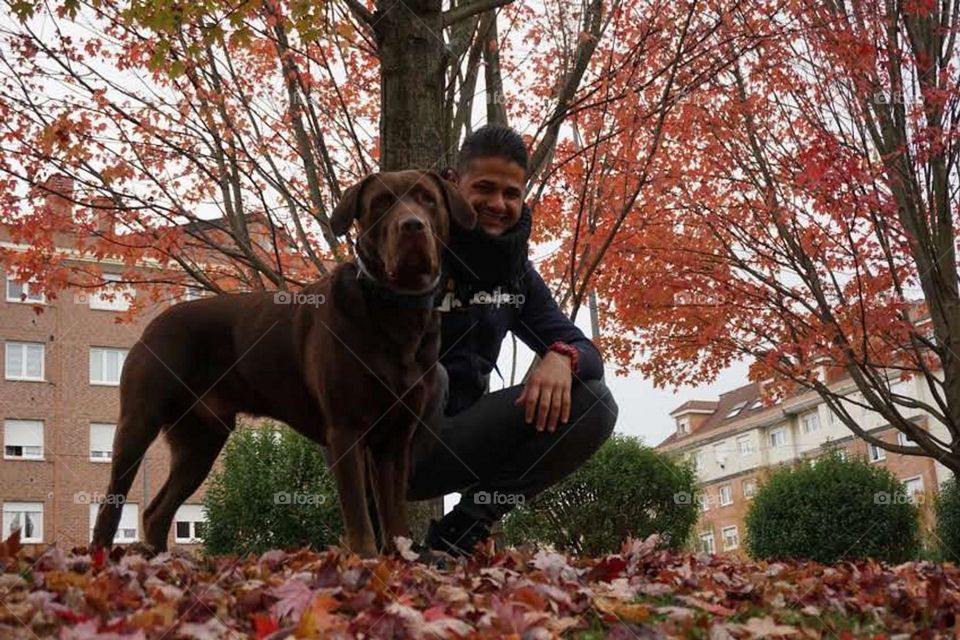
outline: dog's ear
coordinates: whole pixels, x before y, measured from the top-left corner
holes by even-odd
[[[358,218],[360,213],[359,209],[361,201],[362,192],[372,176],[372,174],[351,186],[343,193],[330,218],[331,228],[334,234],[338,236],[344,235],[348,232],[353,221]]]
[[[477,221],[477,215],[475,211],[464,196],[457,185],[443,178],[437,172],[428,172],[431,177],[436,183],[442,194],[450,217],[462,227],[468,230],[475,228]]]

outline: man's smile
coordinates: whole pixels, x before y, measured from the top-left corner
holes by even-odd
[[[478,222],[485,227],[489,226],[498,229],[504,228],[508,216],[504,213],[494,213],[484,208],[478,209]]]

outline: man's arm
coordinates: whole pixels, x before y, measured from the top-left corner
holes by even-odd
[[[604,373],[602,357],[594,344],[560,309],[543,279],[528,260],[527,284],[524,303],[514,318],[511,331],[542,358],[553,342],[561,342],[572,345],[578,352],[577,372],[573,372],[577,379],[584,381],[603,378]]]
[[[598,350],[560,309],[543,280],[528,261],[527,284],[524,302],[514,315],[511,330],[528,346],[540,356],[541,360],[530,374],[516,403],[525,406],[525,421],[532,424],[536,418],[535,428],[539,431],[555,431],[558,422],[567,423],[570,415],[572,382],[574,377],[582,381],[603,378],[603,362]],[[576,349],[576,360],[549,348],[558,341]]]

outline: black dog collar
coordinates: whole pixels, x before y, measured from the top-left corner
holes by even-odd
[[[441,279],[439,274],[430,285],[421,290],[410,292],[396,290],[380,281],[369,271],[358,252],[354,260],[358,270],[357,278],[360,282],[366,284],[369,290],[380,300],[390,305],[406,308],[421,309],[433,309],[435,305],[435,299],[438,287]]]

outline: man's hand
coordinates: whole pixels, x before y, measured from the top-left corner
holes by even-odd
[[[531,374],[515,404],[525,406],[525,421],[529,424],[536,418],[535,428],[539,431],[546,429],[551,432],[556,430],[558,422],[567,423],[570,418],[572,374],[570,357],[549,350]]]

